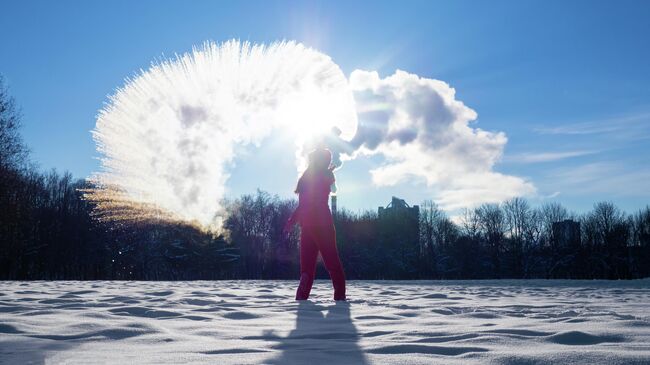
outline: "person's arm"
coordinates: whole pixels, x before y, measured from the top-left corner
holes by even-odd
[[[287,221],[283,229],[284,234],[288,234],[292,230],[294,225],[299,222],[299,218],[301,213],[301,201],[299,191],[301,190],[297,187],[296,191],[295,192],[299,194],[298,205],[293,212]],[[300,186],[300,183],[297,185]]]
[[[298,222],[298,218],[300,214],[301,207],[300,203],[293,212],[291,216],[289,218],[287,222],[287,224],[291,226],[291,227]]]
[[[300,214],[300,212],[301,208],[300,203],[293,212],[287,221],[283,229],[283,234],[287,235],[291,232],[295,224],[298,223]]]

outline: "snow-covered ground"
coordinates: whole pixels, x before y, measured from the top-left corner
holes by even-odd
[[[340,305],[332,301],[330,282],[320,280],[315,284],[312,301],[299,303],[292,300],[296,282],[279,281],[171,282],[43,282],[0,282],[0,364],[44,364],[167,364],[195,363],[216,364],[502,364],[650,364],[650,280],[620,282],[588,281],[432,281],[399,282],[348,281],[349,303]]]

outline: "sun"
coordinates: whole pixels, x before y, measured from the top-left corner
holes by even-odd
[[[350,140],[356,132],[357,120],[347,115],[340,114],[340,110],[350,110],[349,106],[354,102],[348,96],[335,93],[326,94],[312,85],[306,88],[284,100],[282,105],[278,109],[277,115],[280,119],[279,123],[284,126],[288,134],[299,142],[305,142],[317,139],[331,132],[334,127],[338,128],[341,132],[341,139]]]

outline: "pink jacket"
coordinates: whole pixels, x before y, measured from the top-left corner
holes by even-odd
[[[333,173],[329,170],[323,171],[319,171],[307,170],[300,179],[297,185],[296,191],[299,195],[299,203],[297,209],[292,215],[291,220],[298,223],[303,227],[308,226],[324,226],[333,225],[333,219],[328,204],[328,200],[331,187],[335,180]]]

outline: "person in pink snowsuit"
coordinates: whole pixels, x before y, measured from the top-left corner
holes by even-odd
[[[315,150],[309,154],[309,163],[308,167],[299,180],[295,191],[299,196],[299,204],[287,222],[284,231],[289,231],[294,224],[299,223],[301,228],[300,241],[300,282],[296,294],[296,300],[307,300],[313,284],[318,254],[320,253],[324,264],[330,275],[334,289],[334,300],[345,300],[345,275],[338,255],[335,232],[332,215],[328,205],[330,190],[335,180],[334,175],[330,167],[332,157],[329,150],[320,148]]]

